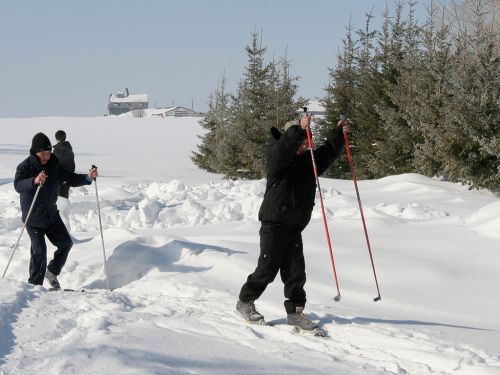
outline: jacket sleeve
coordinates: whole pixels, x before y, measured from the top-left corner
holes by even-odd
[[[28,193],[37,189],[37,185],[34,184],[34,180],[36,176],[34,176],[28,164],[26,163],[22,163],[17,167],[14,182],[14,187],[17,193]]]
[[[338,127],[329,131],[327,138],[323,145],[322,145],[314,151],[314,153],[318,175],[322,175],[340,154],[344,143],[343,132],[342,127]]]
[[[90,185],[93,181],[87,177],[89,176],[85,174],[78,174],[67,170],[62,167],[60,167],[59,172],[59,182],[66,182],[68,186],[75,187],[86,185]]]
[[[274,176],[286,169],[295,156],[300,145],[306,137],[306,132],[299,126],[292,126],[284,132],[278,140],[274,142],[271,139],[266,154],[267,175]],[[270,132],[277,131],[274,127]]]

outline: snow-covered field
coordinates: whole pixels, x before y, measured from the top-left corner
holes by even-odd
[[[256,264],[259,248],[257,212],[264,192],[265,181],[227,181],[197,169],[188,158],[202,131],[195,119],[73,118],[35,118],[31,119],[0,119],[0,272],[4,270],[21,230],[19,200],[12,183],[16,165],[27,156],[33,134],[42,130],[52,139],[56,130],[65,129],[76,153],[77,171],[84,172],[93,164],[99,165],[98,184],[111,292],[106,289],[94,185],[71,190],[70,224],[75,243],[59,281],[67,288],[85,288],[87,292],[51,292],[28,284],[29,239],[25,232],[5,278],[0,280],[0,374],[239,374],[376,374],[380,373],[441,374],[500,374],[500,199],[489,191],[470,191],[464,186],[410,174],[359,183],[383,301],[375,303],[376,290],[352,182],[323,179],[322,183],[342,296],[340,303],[332,300],[336,292],[318,204],[304,236],[308,296],[307,313],[330,333],[328,339],[293,333],[285,323],[281,280],[277,277],[256,305],[275,327],[247,325],[233,312],[240,287]]]

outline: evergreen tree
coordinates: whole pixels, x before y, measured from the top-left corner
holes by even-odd
[[[200,168],[211,172],[215,172],[217,171],[215,163],[216,137],[217,121],[214,106],[214,100],[212,92],[209,97],[208,106],[208,110],[199,124],[207,131],[204,135],[198,136],[201,140],[201,144],[197,146],[198,151],[193,151],[191,158],[194,164]]]
[[[413,36],[408,36],[408,30],[413,30],[409,22],[402,19],[403,4],[399,2],[396,7],[396,14],[393,21],[389,19],[387,14],[385,23],[390,26],[390,36],[387,41],[384,36],[384,43],[382,52],[383,60],[382,70],[383,74],[383,83],[388,101],[379,103],[376,108],[383,122],[383,137],[377,141],[377,145],[374,155],[370,163],[370,168],[375,176],[413,172],[412,166],[415,134],[412,129],[405,112],[406,100],[411,100],[411,86],[407,85],[415,65],[412,57],[416,51],[410,43],[414,42]]]
[[[317,124],[318,133],[321,139],[325,138],[329,130],[336,126],[341,115],[349,116],[353,120],[354,109],[356,87],[355,50],[355,43],[353,39],[352,31],[353,27],[350,23],[347,29],[347,35],[343,42],[343,51],[339,54],[336,68],[329,68],[329,82],[326,88],[326,97],[321,101],[325,109],[325,118]],[[343,156],[325,172],[325,176],[337,178],[349,178],[350,172],[347,157]]]
[[[248,65],[245,69],[244,77],[238,88],[238,106],[233,113],[233,131],[238,132],[239,143],[238,147],[241,163],[239,170],[242,176],[250,178],[261,178],[264,174],[264,160],[263,156],[264,150],[263,146],[267,140],[268,130],[272,125],[272,119],[268,117],[269,108],[272,104],[272,89],[269,84],[272,70],[272,64],[266,64],[264,60],[266,49],[262,44],[258,33],[254,32],[252,36],[251,44],[245,47],[248,59]]]
[[[357,31],[360,46],[359,52],[356,56],[356,60],[358,75],[356,90],[357,103],[353,117],[355,121],[349,135],[351,147],[356,146],[353,152],[353,157],[357,173],[360,178],[373,178],[374,176],[368,167],[372,156],[376,146],[376,140],[382,137],[380,134],[382,125],[382,121],[375,108],[383,94],[378,73],[375,47],[374,43],[377,36],[377,32],[371,29],[372,13],[366,15],[365,29]]]
[[[475,0],[469,4],[471,8],[465,8],[464,22],[457,16],[457,30],[455,60],[455,69],[449,83],[452,95],[447,103],[443,126],[448,141],[446,145],[447,158],[443,169],[452,181],[459,181],[475,187],[486,187],[492,189],[500,189],[499,165],[500,161],[500,136],[499,89],[500,85],[499,66],[500,61],[498,56],[499,40],[498,31],[488,19],[489,12],[487,11],[489,3],[482,0]]]
[[[297,90],[298,77],[290,75],[290,61],[286,55],[277,62],[266,63],[263,58],[267,48],[263,47],[259,33],[253,32],[250,45],[245,48],[248,58],[248,65],[245,69],[244,75],[239,84],[235,95],[231,95],[225,91],[225,76],[214,93],[209,96],[209,109],[201,122],[202,127],[208,131],[201,137],[202,142],[192,157],[193,162],[199,167],[211,172],[222,173],[227,178],[243,177],[248,178],[262,178],[265,174],[264,152],[269,136],[269,129],[273,126],[281,128],[298,106],[304,103],[304,99],[294,100]]]
[[[214,107],[215,117],[218,119],[215,134],[216,141],[215,139],[216,148],[214,151],[214,157],[213,164],[214,168],[218,173],[222,173],[226,176],[231,175],[238,161],[238,156],[234,154],[234,140],[231,134],[230,122],[231,116],[230,97],[225,88],[226,84],[225,75],[220,83],[215,93],[215,103]]]
[[[428,10],[428,15],[422,33],[422,58],[415,81],[418,86],[418,90],[412,110],[414,112],[413,117],[418,120],[422,136],[422,142],[416,146],[414,164],[416,171],[428,176],[443,175],[444,162],[447,158],[447,150],[448,137],[447,133],[442,131],[445,107],[451,94],[449,82],[454,68],[451,52],[451,42],[450,27],[444,22],[445,10],[433,2]]]
[[[202,141],[198,148],[198,152],[193,152],[191,158],[195,165],[210,172],[224,173],[224,168],[227,164],[227,160],[235,160],[229,154],[231,149],[224,143],[228,142],[227,137],[230,132],[228,128],[229,114],[229,95],[225,89],[225,75],[222,79],[219,83],[215,93],[211,93],[209,97],[208,110],[200,123],[203,128],[207,130],[205,134],[199,137]]]
[[[499,3],[491,0],[467,0],[453,8],[454,20],[444,19],[446,7],[431,2],[428,17],[424,25],[420,27],[415,18],[416,1],[409,0],[407,16],[403,15],[403,1],[397,2],[393,17],[386,11],[381,29],[378,33],[370,29],[371,14],[367,16],[365,28],[357,32],[357,40],[353,38],[352,26],[348,27],[343,50],[334,69],[330,69],[329,81],[323,101],[327,115],[320,128],[321,137],[337,122],[339,114],[347,113],[354,123],[350,138],[358,174],[369,178],[409,172],[416,172],[431,176],[439,175],[477,187],[500,188],[500,173],[499,52],[498,16]],[[347,177],[349,173],[346,164],[340,164],[341,168],[330,172],[330,176]]]
[[[278,63],[274,62],[266,63],[263,58],[267,48],[262,46],[259,34],[254,32],[252,36],[251,44],[245,48],[248,58],[248,65],[245,70],[244,77],[239,85],[237,94],[233,99],[231,126],[234,137],[239,140],[236,147],[239,157],[240,165],[236,175],[251,178],[261,178],[265,176],[265,164],[264,157],[265,147],[269,138],[269,131],[272,126],[282,127],[298,103],[302,103],[301,99],[294,101],[297,89],[296,81],[299,79],[290,75],[290,62],[286,56],[280,59]]]
[[[296,111],[306,105],[307,101],[302,98],[295,99],[298,87],[297,82],[299,77],[291,75],[290,71],[291,63],[285,51],[285,56],[279,59],[278,63],[273,63],[270,83],[273,88],[273,98],[274,96],[273,107],[270,113],[271,118],[274,119],[274,126],[282,131],[285,123],[298,117]]]

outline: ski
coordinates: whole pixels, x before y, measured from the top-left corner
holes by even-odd
[[[254,321],[247,320],[245,319],[244,321],[249,324],[252,325],[271,326],[264,320],[266,319],[261,319]]]
[[[270,321],[272,322],[267,322],[263,325],[271,326],[269,327],[274,327],[280,325],[284,325],[288,327],[291,327],[293,333],[306,335],[310,335],[316,337],[320,337],[327,338],[329,333],[325,330],[319,327],[317,327],[312,330],[305,330],[297,326],[290,325],[286,324],[277,323]]]
[[[88,291],[85,289],[79,289],[61,288],[49,288],[46,290],[50,291],[65,292],[78,292],[85,293]]]
[[[325,338],[328,337],[328,332],[318,327],[313,329],[314,330],[304,330],[299,327],[295,326],[294,325],[292,329],[294,333],[302,334],[306,334],[311,335],[317,337],[321,337]]]

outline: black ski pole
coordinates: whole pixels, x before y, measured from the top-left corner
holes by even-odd
[[[17,249],[19,243],[26,226],[32,211],[38,195],[40,190],[43,186],[42,182],[38,186],[33,199],[27,215],[25,220],[20,234],[14,247],[7,265],[3,273],[2,278],[4,278],[6,273],[13,258],[14,254]],[[45,174],[45,170],[41,170],[43,171],[41,172]]]
[[[335,301],[339,302],[341,297],[336,269],[331,241],[324,206],[320,183],[315,160],[313,149],[313,143],[309,127],[307,127],[306,131],[310,152],[313,169],[320,198],[321,208],[324,226],[328,247],[333,271],[334,279],[336,286],[338,295],[334,297]],[[307,107],[303,107],[304,113],[307,117]]]
[[[345,148],[346,148],[349,164],[351,171],[355,188],[363,226],[367,245],[371,262],[373,272],[375,280],[378,296],[374,298],[374,301],[380,301],[381,297],[374,263],[372,252],[369,239],[366,225],[363,210],[360,196],[359,191],[357,184],[357,179],[355,169],[353,163],[352,156],[350,150],[350,146],[349,141],[346,130],[342,133],[344,134]],[[347,120],[345,116],[341,115],[340,117],[341,121]]]
[[[110,290],[109,280],[108,276],[107,267],[107,263],[105,251],[105,247],[104,243],[102,225],[100,209],[100,205],[99,201],[97,185],[96,178],[93,178],[95,186],[96,198],[97,202],[98,214],[99,221],[100,231],[102,245],[104,264],[104,268],[106,280],[107,289]],[[92,164],[92,169],[96,169],[97,171],[97,166],[93,165]]]

